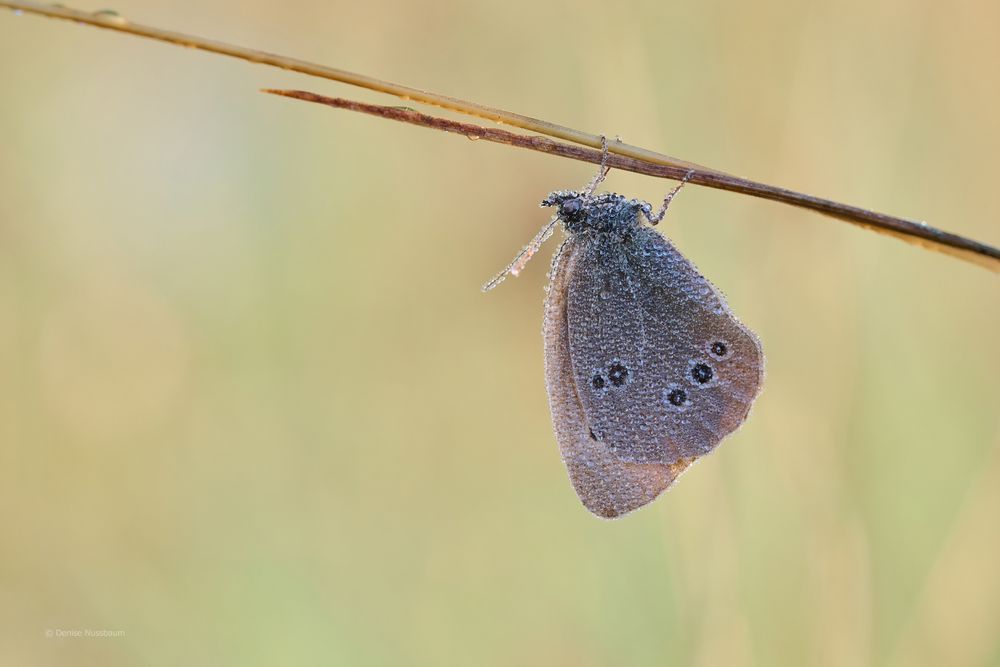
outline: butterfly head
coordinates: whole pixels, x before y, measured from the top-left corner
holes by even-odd
[[[624,236],[639,226],[639,214],[643,207],[644,202],[628,199],[619,194],[607,193],[590,196],[578,191],[557,191],[551,193],[540,204],[544,207],[557,207],[556,215],[564,224],[567,231],[572,234],[591,232]]]

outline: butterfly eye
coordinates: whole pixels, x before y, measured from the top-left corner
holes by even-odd
[[[579,220],[584,209],[584,203],[581,198],[577,197],[563,202],[560,208],[560,212],[565,219],[575,222]]]

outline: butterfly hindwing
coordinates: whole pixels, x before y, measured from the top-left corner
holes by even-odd
[[[732,315],[720,293],[667,241],[651,228],[638,228],[625,242],[601,244],[596,237],[579,237],[573,240],[582,270],[572,272],[567,283],[567,324],[573,375],[590,433],[621,460],[637,463],[671,463],[708,452],[743,422],[762,382],[763,359],[758,339]]]
[[[722,294],[667,240],[654,229],[642,228],[637,232],[635,243],[626,246],[637,279],[643,319],[650,343],[645,361],[651,379],[659,391],[649,408],[654,405],[671,452],[676,450],[682,457],[704,455],[742,424],[762,386],[764,362],[762,348],[756,335],[738,320],[729,308]]]

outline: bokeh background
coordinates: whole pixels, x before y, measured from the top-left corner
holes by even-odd
[[[579,506],[560,462],[547,411],[540,330],[548,248],[520,278],[485,296],[478,289],[548,218],[536,205],[549,190],[585,184],[593,167],[257,93],[260,87],[294,87],[395,105],[393,97],[91,28],[0,11],[0,587],[0,664],[11,665],[329,664],[334,665],[1000,665],[1000,280],[987,271],[796,209],[688,186],[661,227],[728,296],[733,309],[762,337],[768,357],[766,388],[746,425],[652,506],[615,523],[598,520]],[[555,2],[370,1],[366,3],[123,0],[114,6],[126,18],[294,56],[494,105],[624,140],[752,178],[915,219],[1000,244],[997,3],[989,2]],[[613,172],[608,188],[657,201],[669,182]],[[46,637],[46,630],[114,630],[118,638]]]

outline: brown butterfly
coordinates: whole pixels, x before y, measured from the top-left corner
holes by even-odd
[[[607,519],[620,516],[653,501],[696,459],[712,450],[744,421],[763,383],[763,352],[758,338],[734,316],[720,293],[662,235],[641,221],[657,224],[683,182],[670,192],[655,215],[649,203],[610,193],[595,195],[594,191],[608,171],[604,166],[586,190],[552,192],[541,204],[557,208],[555,217],[486,289],[496,286],[509,273],[516,275],[560,221],[569,235],[553,259],[545,310],[544,330],[546,379],[553,422],[562,457],[579,498],[590,511]]]

